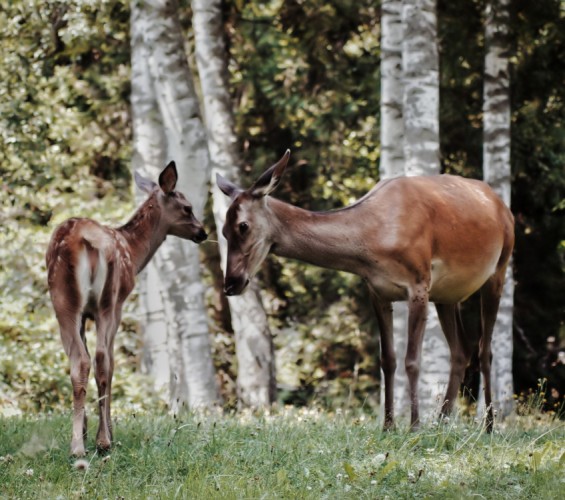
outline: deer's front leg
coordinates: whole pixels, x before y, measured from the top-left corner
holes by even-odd
[[[408,315],[408,339],[406,356],[405,361],[405,367],[408,380],[411,409],[411,430],[416,430],[419,425],[419,413],[418,384],[423,338],[427,318],[428,296],[427,285],[421,284],[411,291],[409,296]]]
[[[385,394],[384,411],[384,421],[383,430],[389,430],[394,429],[394,376],[396,368],[396,359],[393,340],[393,327],[392,304],[381,300],[371,289],[370,292],[373,306],[378,322],[380,333],[381,357],[381,362],[384,378],[384,390]]]

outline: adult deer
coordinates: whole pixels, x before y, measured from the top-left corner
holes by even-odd
[[[241,294],[269,253],[301,260],[315,265],[356,273],[367,282],[380,329],[382,365],[385,385],[385,408],[384,429],[394,427],[393,400],[393,384],[396,361],[392,338],[392,301],[409,302],[408,341],[405,365],[408,378],[411,409],[411,427],[416,428],[419,421],[417,390],[421,349],[429,301],[434,302],[451,353],[451,369],[442,414],[450,414],[474,347],[479,343],[481,372],[484,380],[487,430],[492,430],[493,418],[490,375],[491,367],[491,337],[498,309],[506,269],[514,244],[513,215],[486,183],[454,176],[405,177],[381,181],[367,194],[351,206],[330,212],[310,212],[267,196],[278,186],[291,154],[288,149],[281,159],[261,175],[249,189],[244,190],[220,176],[216,177],[218,186],[232,201],[227,213],[223,233],[229,243],[224,293],[231,295]],[[480,289],[482,322],[480,334],[472,338],[464,334],[459,314],[459,304]]]
[[[85,398],[91,363],[85,339],[85,324],[87,319],[94,319],[96,326],[95,377],[98,389],[99,425],[96,440],[96,447],[102,451],[110,449],[112,438],[111,411],[111,388],[114,366],[113,345],[116,332],[120,322],[123,303],[134,287],[135,277],[146,265],[169,234],[199,243],[207,239],[207,234],[192,212],[192,207],[183,194],[174,190],[178,179],[175,163],[171,162],[159,175],[159,185],[135,173],[135,180],[139,188],[150,195],[123,227],[112,229],[87,218],[71,218],[61,224],[53,233],[46,255],[49,291],[59,325],[62,342],[66,353],[69,357],[74,406],[71,454],[77,456],[85,455],[84,441],[87,429]]]

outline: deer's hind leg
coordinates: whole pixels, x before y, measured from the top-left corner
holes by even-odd
[[[465,370],[469,363],[472,354],[465,343],[463,327],[460,315],[460,304],[436,304],[436,308],[441,326],[449,346],[451,362],[449,380],[443,405],[441,411],[441,416],[448,416],[452,410],[465,374]]]
[[[486,428],[487,432],[492,432],[494,421],[494,413],[492,405],[491,371],[492,357],[492,351],[491,347],[493,331],[498,311],[504,283],[506,265],[500,269],[480,288],[481,304],[481,334],[479,344],[479,354],[480,368],[482,376],[486,409]]]
[[[75,456],[85,456],[85,441],[87,421],[85,406],[86,393],[91,364],[90,357],[86,345],[84,337],[84,330],[86,318],[82,315],[78,315],[59,314],[56,310],[59,323],[62,342],[70,362],[70,374],[73,391],[73,421],[72,425],[71,454]]]
[[[95,359],[95,377],[98,389],[99,425],[96,440],[97,449],[101,451],[106,451],[111,447],[112,437],[111,414],[110,408],[111,400],[111,386],[113,371],[113,340],[118,326],[118,322],[112,313],[107,312],[98,316],[96,321],[97,329],[97,335]]]

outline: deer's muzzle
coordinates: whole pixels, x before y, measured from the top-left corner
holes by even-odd
[[[226,277],[224,285],[224,293],[228,296],[240,295],[244,290],[249,283],[249,279],[243,276],[239,277]]]

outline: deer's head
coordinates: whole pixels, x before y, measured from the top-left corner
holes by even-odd
[[[217,175],[217,184],[222,192],[231,198],[231,204],[226,215],[226,219],[222,232],[228,243],[227,266],[224,287],[226,295],[238,295],[242,293],[249,282],[256,273],[268,254],[273,243],[272,238],[272,226],[269,216],[269,208],[266,198],[278,185],[289,160],[291,150],[287,150],[281,159],[262,174],[249,189],[244,190],[221,176]]]
[[[176,185],[178,178],[175,162],[171,161],[160,174],[159,179],[159,184],[143,177],[137,172],[135,172],[135,180],[138,187],[154,198],[160,209],[161,217],[159,222],[166,234],[173,235],[185,239],[189,239],[196,243],[200,243],[207,239],[207,234],[199,220],[193,214],[192,206],[181,192],[175,190]]]

